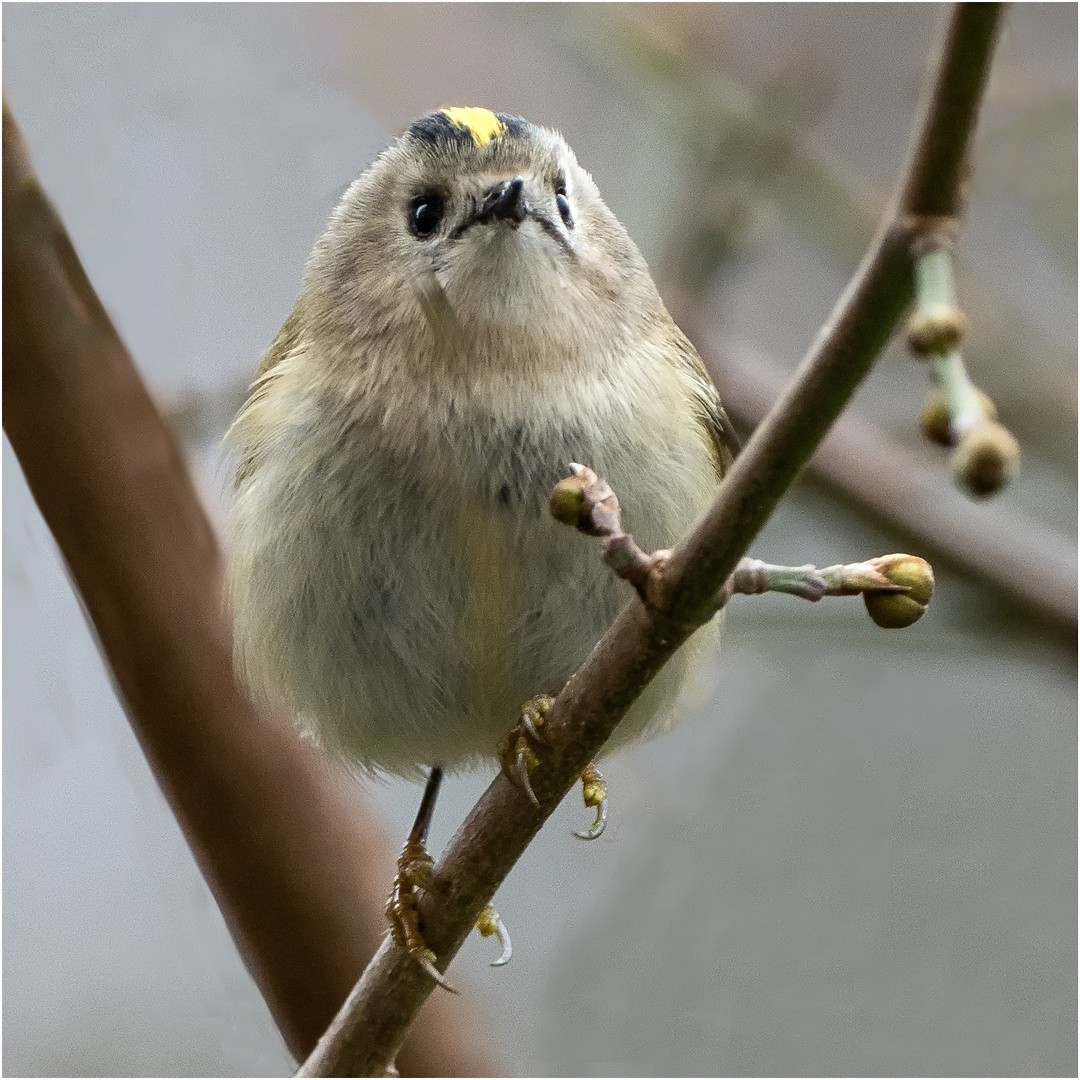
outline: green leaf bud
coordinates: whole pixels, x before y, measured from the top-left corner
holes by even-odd
[[[931,441],[943,446],[950,447],[957,445],[958,439],[953,432],[947,395],[940,386],[931,386],[927,393],[920,419],[920,427],[925,437]],[[997,411],[993,400],[982,391],[976,388],[976,394],[985,420],[993,421],[997,420]]]
[[[1019,463],[1019,447],[1017,441],[1005,427],[993,421],[987,421],[971,429],[962,436],[953,458],[952,469],[956,483],[971,494],[979,498],[986,497],[998,491],[1017,474]]]
[[[958,348],[967,330],[968,321],[960,310],[949,304],[936,303],[914,311],[907,324],[907,343],[911,352],[920,359],[946,354]]]
[[[590,482],[590,478],[579,474],[568,477],[557,483],[553,490],[550,501],[550,511],[553,517],[562,524],[575,528],[579,526],[580,515],[585,503],[585,490]]]
[[[904,587],[907,591],[902,593],[883,593],[871,591],[864,592],[863,599],[869,615],[877,625],[886,628],[904,628],[913,624],[924,614],[932,595],[934,580],[932,567],[927,561],[916,556],[900,553],[883,556],[869,561],[891,584]]]

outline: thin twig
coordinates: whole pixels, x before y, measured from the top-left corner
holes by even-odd
[[[546,746],[542,762],[529,777],[540,805],[537,810],[522,791],[500,773],[481,797],[434,867],[434,887],[419,903],[425,937],[443,969],[454,956],[482,910],[544,822],[614,730],[634,700],[680,644],[710,616],[719,589],[852,394],[903,313],[912,293],[910,246],[920,217],[930,209],[911,198],[897,206],[786,392],[757,431],[722,484],[715,504],[689,538],[673,551],[659,580],[658,598],[650,607],[634,598],[558,696],[545,721]],[[304,1076],[383,1076],[421,1004],[435,984],[403,950],[386,941],[300,1073]],[[999,22],[1001,5],[958,5],[947,36],[932,103],[966,101],[967,116],[952,115],[951,130],[959,145],[942,148],[950,162],[967,152]],[[938,146],[941,120],[927,104],[902,192],[932,192],[935,205],[950,204],[946,194],[911,171],[937,172],[937,161],[927,143]]]
[[[394,853],[353,781],[297,737],[288,719],[254,706],[239,690],[233,673],[231,625],[223,604],[221,553],[176,441],[156,410],[129,355],[87,278],[65,230],[34,176],[26,146],[5,104],[3,114],[3,424],[37,503],[56,539],[111,670],[125,711],[245,959],[290,1050],[300,1059],[310,1051],[386,930],[382,907]],[[398,1060],[405,1075],[500,1075],[500,1067],[465,1004],[435,999]]]
[[[758,595],[767,592],[779,592],[816,602],[827,596],[863,596],[869,616],[882,628],[907,628],[924,615],[933,592],[933,571],[924,559],[899,552],[854,563],[817,567],[810,564],[782,566],[743,556],[712,601],[716,610],[725,605],[733,594]],[[655,593],[662,585],[669,551],[644,552],[623,529],[618,499],[608,484],[585,466],[572,465],[573,475],[557,483],[550,503],[554,518],[584,534],[603,538],[604,560],[617,575],[632,584],[646,607],[654,607]],[[585,788],[590,770],[603,783],[592,764],[581,777]]]

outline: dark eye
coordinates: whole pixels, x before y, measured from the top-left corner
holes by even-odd
[[[444,210],[444,203],[441,196],[431,193],[427,193],[414,198],[409,202],[408,222],[410,231],[418,238],[426,238],[432,235],[438,227],[442,219]]]
[[[556,191],[556,204],[564,223],[567,227],[571,227],[573,223],[569,201],[566,194],[564,185],[560,184]]]

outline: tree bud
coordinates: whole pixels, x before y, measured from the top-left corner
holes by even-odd
[[[956,483],[976,497],[986,497],[996,492],[1017,473],[1019,461],[1019,447],[1017,441],[1008,430],[998,423],[989,421],[974,427],[962,436],[953,458],[952,469]]]
[[[959,309],[951,305],[939,303],[915,310],[907,323],[907,343],[910,350],[916,357],[923,358],[946,354],[958,348],[966,332],[968,321]]]
[[[579,526],[580,515],[585,503],[585,490],[589,485],[591,478],[578,474],[563,479],[554,487],[550,501],[550,511],[553,517],[562,524],[575,528]]]
[[[920,428],[927,439],[940,445],[948,447],[955,446],[958,440],[953,434],[947,396],[940,386],[931,386],[927,393],[920,419]],[[997,411],[993,400],[982,391],[975,388],[984,418],[991,421],[997,420]]]
[[[932,568],[926,560],[907,554],[890,554],[869,561],[888,581],[895,585],[904,587],[907,591],[902,593],[864,592],[863,597],[868,613],[875,623],[884,628],[903,628],[911,625],[923,615],[932,596],[934,580]]]

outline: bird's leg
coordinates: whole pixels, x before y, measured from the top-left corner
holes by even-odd
[[[529,780],[529,771],[539,764],[537,750],[544,742],[540,732],[544,720],[554,703],[554,698],[548,695],[539,695],[523,705],[519,723],[500,740],[498,749],[503,771],[507,777],[524,791],[536,807],[540,806]],[[587,831],[573,833],[582,840],[594,840],[603,833],[607,820],[607,796],[604,778],[591,761],[581,775],[583,797],[586,807],[595,807],[597,811],[595,820]]]
[[[426,890],[431,888],[433,860],[426,850],[425,844],[442,776],[442,768],[436,767],[431,770],[415,822],[397,862],[397,868],[392,891],[386,906],[386,913],[395,943],[405,949],[437,984],[454,993],[459,993],[435,967],[436,955],[427,946],[419,927],[419,918],[416,906],[418,889]]]
[[[425,846],[442,777],[442,768],[435,767],[431,771],[413,827],[398,860],[393,889],[386,906],[386,913],[395,943],[407,950],[421,967],[442,987],[454,993],[460,993],[435,967],[436,955],[427,946],[420,929],[417,907],[417,890],[429,890],[432,884],[433,860]],[[489,904],[477,920],[476,926],[483,937],[497,936],[502,949],[500,956],[491,966],[501,966],[509,962],[512,952],[510,937],[497,911]]]

